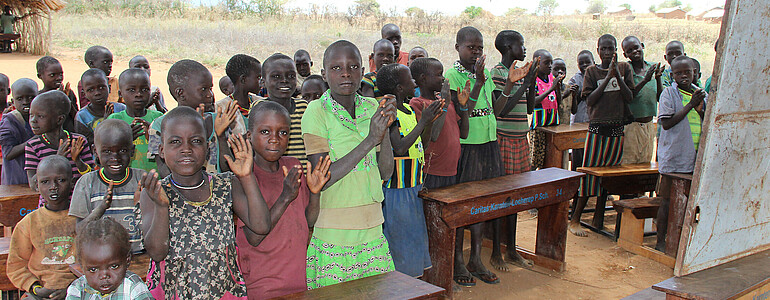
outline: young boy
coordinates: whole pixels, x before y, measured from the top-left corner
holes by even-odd
[[[322,76],[316,74],[307,77],[301,86],[301,93],[302,99],[308,102],[319,99],[321,96],[328,88]]]
[[[593,54],[588,50],[583,50],[577,55],[578,72],[569,80],[568,84],[572,92],[573,102],[571,124],[580,123],[586,123],[589,121],[586,102],[582,94],[585,70],[590,66],[595,65]],[[572,169],[573,171],[582,165],[584,149],[572,149]]]
[[[696,155],[700,139],[702,121],[704,116],[707,97],[705,90],[693,86],[694,77],[692,60],[688,57],[683,55],[672,60],[671,65],[674,82],[661,93],[658,117],[662,130],[658,145],[658,166],[660,174],[671,173],[693,173]],[[661,205],[658,211],[657,222],[657,240],[656,249],[663,251],[665,247],[665,239],[667,230],[668,208],[670,198],[662,198]],[[667,176],[662,176],[658,189],[660,195],[668,195],[671,183]]]
[[[311,58],[309,53],[304,49],[300,49],[295,52],[293,58],[296,68],[298,76],[297,77],[297,82],[299,87],[303,86],[304,81],[308,79],[308,77],[312,75],[312,70],[313,62]],[[294,96],[297,97],[296,93]]]
[[[70,88],[69,83],[63,85],[64,72],[60,63],[57,59],[50,56],[44,56],[37,61],[36,66],[37,76],[43,83],[43,88],[37,93],[39,94],[53,90],[60,90],[66,94],[70,100],[71,108],[64,125],[64,129],[70,131],[74,131],[74,122],[75,116],[78,110],[78,101],[76,95]]]
[[[80,82],[84,90],[83,97],[87,100],[87,104],[81,110],[77,112],[75,120],[75,132],[76,132],[86,137],[89,146],[93,147],[93,136],[95,128],[99,125],[99,123],[113,113],[118,113],[124,111],[126,107],[125,103],[108,102],[111,87],[105,74],[102,70],[93,68],[84,72],[81,78]]]
[[[151,102],[147,103],[147,108],[150,110],[155,110],[164,113],[167,111],[167,108],[160,88],[156,86],[152,86],[150,91],[151,97]],[[141,55],[138,55],[129,60],[129,68],[138,68],[144,70],[148,76],[151,76],[151,68],[147,59],[147,58]]]
[[[25,146],[25,168],[30,186],[37,191],[37,182],[35,178],[40,160],[50,155],[60,155],[70,159],[73,183],[77,181],[81,176],[91,171],[94,164],[90,146],[84,136],[63,130],[62,126],[70,107],[68,98],[62,91],[50,91],[39,95],[32,101],[29,112],[29,125],[36,136],[28,140]]]
[[[75,239],[77,260],[85,274],[73,282],[67,289],[67,300],[114,299],[152,300],[153,298],[143,280],[136,274],[127,270],[131,260],[131,250],[128,232],[116,221],[110,218],[104,218],[85,223]]]
[[[38,91],[36,82],[27,78],[21,78],[13,83],[11,89],[13,105],[15,109],[7,113],[5,113],[0,121],[0,146],[2,150],[3,163],[0,178],[0,184],[4,185],[21,184],[28,184],[28,179],[24,170],[25,160],[24,150],[25,151],[26,142],[34,136],[32,129],[29,124],[30,106]]]
[[[669,66],[663,71],[662,78],[662,83],[664,88],[672,85],[673,81],[672,73],[672,69],[671,65],[674,59],[679,56],[687,56],[682,42],[674,40],[666,44],[664,58]]]
[[[407,66],[411,65],[411,64],[415,59],[420,58],[428,57],[428,52],[424,48],[417,46],[416,46],[409,51],[409,59],[407,65]]]
[[[112,114],[106,119],[118,119],[130,124],[130,129],[127,133],[132,133],[133,144],[136,148],[132,152],[136,153],[130,158],[130,167],[144,170],[148,172],[157,168],[157,163],[148,159],[148,145],[147,136],[150,125],[153,121],[164,114],[159,111],[147,109],[147,105],[150,101],[150,79],[146,72],[139,69],[134,68],[123,71],[119,77],[119,85],[121,89],[120,93],[126,104],[126,110]]]
[[[11,93],[10,87],[11,85],[10,80],[6,74],[0,73],[0,107],[2,107],[3,112],[6,110],[9,103],[7,98]]]
[[[221,77],[218,83],[220,90],[223,94],[227,96],[232,94],[234,89],[234,86],[232,81],[228,76],[224,76],[222,77]]]
[[[119,92],[118,79],[110,76],[112,70],[113,56],[111,52],[106,48],[102,46],[92,46],[85,51],[84,59],[89,68],[101,69],[108,80],[109,90],[109,94],[107,98],[108,102],[122,102],[119,96]],[[81,80],[78,84],[80,107],[82,109],[88,104],[90,99],[87,98],[85,88]]]
[[[408,65],[409,61],[409,53],[401,51],[400,50],[402,43],[402,37],[400,29],[397,25],[390,23],[384,25],[381,29],[381,38],[388,40],[393,44],[394,48],[394,56],[392,61],[404,65]],[[377,69],[377,65],[371,56],[369,59],[369,70],[372,71]]]
[[[244,54],[238,54],[231,57],[226,66],[227,77],[231,79],[234,87],[233,92],[215,103],[217,109],[225,109],[230,105],[234,104],[237,108],[241,117],[237,118],[232,124],[231,133],[238,135],[245,134],[247,130],[248,116],[251,105],[258,99],[254,99],[251,94],[257,94],[260,90],[260,82],[262,78],[262,68],[259,61],[255,58]]]
[[[392,43],[385,39],[381,39],[374,44],[373,53],[369,56],[374,61],[376,69],[372,69],[370,72],[365,74],[362,81],[360,93],[366,97],[372,97],[379,100],[384,95],[377,87],[376,78],[377,70],[393,62],[394,48]]]
[[[633,99],[633,70],[629,64],[617,61],[617,43],[614,36],[605,33],[597,41],[597,51],[602,61],[601,65],[589,66],[585,72],[585,78],[582,93],[586,100],[590,121],[586,141],[582,166],[586,167],[611,166],[620,164],[623,153],[623,128],[628,122],[628,105]],[[578,192],[577,203],[569,227],[570,232],[578,236],[584,237],[588,234],[580,227],[580,217],[589,197],[597,195],[599,187],[599,179],[594,176],[588,175],[581,179],[581,185]]]
[[[307,238],[318,216],[320,206],[319,193],[330,176],[328,169],[331,162],[326,156],[316,167],[315,172],[303,174],[303,167],[296,158],[284,155],[290,142],[288,133],[291,126],[291,119],[287,110],[278,103],[270,101],[260,101],[251,110],[249,120],[250,141],[255,152],[253,170],[265,201],[270,208],[272,228],[268,235],[256,234],[247,228],[243,222],[238,221],[236,240],[239,247],[238,259],[246,282],[247,291],[252,299],[267,299],[307,290],[306,278],[305,274]],[[310,169],[309,163],[305,166]]]
[[[559,118],[559,124],[566,124],[571,117],[571,112],[574,99],[571,95],[573,94],[573,89],[577,94],[577,87],[567,86],[569,85],[560,84],[559,91],[556,92],[561,93],[561,101],[559,101],[559,108],[558,112]],[[567,70],[567,66],[565,61],[561,58],[554,58],[552,66],[552,70],[551,75],[555,78],[562,77],[566,78]]]
[[[631,124],[625,125],[624,130],[623,156],[620,164],[628,164],[649,163],[652,159],[656,133],[655,126],[652,121],[657,112],[658,96],[662,91],[662,69],[659,64],[650,63],[644,60],[644,45],[636,36],[627,36],[622,42],[623,55],[629,59],[629,64],[633,67],[634,97],[628,108],[635,119]],[[651,83],[653,76],[655,76],[655,83]]]
[[[89,221],[97,220],[103,217],[110,217],[120,222],[129,232],[132,253],[143,250],[138,204],[134,203],[134,194],[137,190],[142,177],[146,171],[128,166],[135,151],[135,145],[132,139],[131,128],[125,121],[111,119],[105,121],[97,128],[95,136],[95,150],[103,167],[98,170],[84,175],[75,185],[69,215],[77,218],[77,228],[79,233]],[[106,195],[110,195],[109,199]]]
[[[75,218],[68,215],[72,186],[74,185],[69,161],[64,157],[57,155],[51,155],[40,160],[38,171],[39,190],[45,202],[44,206],[26,215],[14,228],[11,238],[7,263],[7,275],[12,284],[21,290],[25,290],[36,299],[50,298],[57,299],[63,299],[66,289],[76,277],[69,269],[69,265],[75,263]],[[62,92],[62,97],[67,97]]]

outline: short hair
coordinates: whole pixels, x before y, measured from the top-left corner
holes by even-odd
[[[580,56],[585,54],[589,55],[593,60],[593,55],[591,51],[589,50],[583,50],[578,53],[577,57],[581,57]]]
[[[667,43],[665,48],[663,48],[667,50],[670,47],[677,46],[681,47],[681,48],[684,53],[685,48],[683,43],[677,40],[673,40]]]
[[[641,40],[638,37],[631,35],[624,38],[621,43],[621,46],[626,43],[629,42],[633,41],[635,40],[640,42],[641,44]]]
[[[118,119],[106,119],[99,123],[94,132],[94,145],[100,145],[101,140],[105,134],[110,135],[124,139],[129,143],[133,143],[133,138],[131,126],[126,122],[122,120]]]
[[[435,64],[442,65],[438,59],[434,58],[429,58],[418,58],[411,62],[409,67],[412,78],[416,78],[423,74],[427,73],[430,67]]]
[[[558,57],[556,58],[555,59],[554,57],[553,62],[557,61],[561,61],[566,63],[563,58]]]
[[[613,35],[609,34],[605,34],[601,36],[600,36],[597,42],[597,45],[601,44],[601,42],[605,40],[609,40],[613,42],[613,43],[617,48],[617,41],[615,37]]]
[[[29,87],[33,89],[34,91],[38,91],[38,87],[37,82],[31,79],[27,78],[20,78],[15,81],[11,86],[11,91],[15,90],[20,89],[24,87]]]
[[[145,77],[147,78],[149,83],[149,76],[143,69],[135,68],[131,68],[124,70],[119,76],[118,83],[119,81],[119,86],[124,86],[126,80],[127,80],[136,76],[140,76]]]
[[[693,58],[691,58],[694,69],[695,68],[699,70],[701,69],[701,67],[700,63],[697,59]]]
[[[200,123],[201,128],[205,131],[205,126],[203,117],[194,109],[186,106],[178,106],[165,114],[161,122],[161,134],[162,140],[165,140],[165,136],[168,131],[166,128],[169,123],[178,119],[186,119],[193,120]],[[204,136],[206,135],[204,131]]]
[[[321,82],[322,86],[323,89],[325,90],[329,88],[328,85],[321,75],[315,74],[313,74],[309,76],[303,81],[302,87],[304,84],[310,81],[317,80]],[[300,89],[301,91],[301,86]]]
[[[258,116],[264,112],[271,112],[285,116],[290,126],[291,124],[291,117],[287,109],[282,105],[276,102],[272,101],[260,101],[251,108],[249,113],[248,120],[248,129],[251,131],[256,124],[258,120]]]
[[[84,56],[84,60],[87,64],[91,61],[95,60],[98,54],[106,52],[111,53],[106,47],[98,45],[94,45],[96,46],[92,46],[87,49]]]
[[[399,31],[400,33],[400,28],[396,24],[390,23],[383,25],[383,27],[381,29],[381,36],[384,36],[387,32],[394,31]]]
[[[6,84],[10,86],[10,80],[8,76],[2,73],[0,73],[0,81],[5,81]]]
[[[34,98],[32,103],[36,102],[41,103],[46,107],[53,110],[53,112],[59,115],[65,115],[69,114],[71,107],[71,103],[69,98],[66,94],[59,90],[53,90],[39,94]]]
[[[295,61],[298,57],[307,56],[309,59],[310,57],[310,56],[309,52],[303,49],[299,49],[294,53],[294,57]]]
[[[673,68],[673,65],[682,63],[686,63],[690,65],[690,67],[694,68],[694,61],[693,59],[689,57],[684,55],[679,55],[681,56],[678,56],[672,60],[671,65]]]
[[[410,54],[412,51],[419,50],[423,51],[426,55],[427,57],[428,55],[428,51],[424,48],[420,46],[416,46],[409,50]]]
[[[48,167],[53,167],[60,168],[67,171],[63,173],[70,178],[72,178],[71,165],[69,159],[63,156],[57,155],[50,155],[43,158],[39,163],[37,167],[38,171],[42,170]]]
[[[115,246],[122,256],[128,258],[131,251],[131,246],[128,231],[119,223],[115,220],[109,217],[103,217],[101,218],[87,222],[78,233],[75,240],[76,246],[76,256],[80,262],[84,253],[88,253],[88,251],[83,251],[87,242],[98,242]]]
[[[197,74],[205,72],[208,72],[208,69],[200,63],[196,61],[188,59],[183,59],[173,64],[169,70],[167,76],[167,82],[169,86],[170,93],[174,96],[175,94],[174,90],[185,85],[192,74]]]
[[[395,94],[396,88],[400,82],[399,71],[402,67],[409,71],[408,67],[401,65],[397,63],[392,63],[385,66],[378,70],[377,77],[377,85],[380,92],[386,94]]]
[[[145,56],[139,55],[137,55],[130,59],[128,63],[129,67],[130,68],[132,64],[133,64],[135,60],[143,59],[149,63],[149,61]]]
[[[282,60],[287,60],[292,62],[292,68],[294,68],[294,63],[293,65],[294,60],[290,57],[284,54],[280,53],[274,53],[266,59],[262,65],[262,77],[266,76],[265,72],[269,65],[271,65],[277,61]]]
[[[382,45],[386,43],[387,42],[386,46],[388,44],[392,47],[393,47],[393,43],[390,41],[386,39],[381,39],[377,41],[376,41],[373,46],[373,52],[376,52],[377,47]]]
[[[227,76],[230,78],[234,85],[238,82],[238,79],[242,76],[248,76],[251,72],[255,72],[260,63],[257,59],[251,56],[244,54],[237,54],[232,56],[227,63],[225,68]]]
[[[457,32],[456,37],[456,43],[459,44],[467,40],[472,36],[479,36],[477,37],[483,38],[482,34],[479,30],[474,27],[470,26],[467,26],[462,28]]]
[[[497,34],[494,45],[497,50],[502,54],[505,48],[510,45],[515,41],[519,42],[523,41],[523,36],[519,32],[511,30],[503,30]]]
[[[545,49],[537,49],[533,54],[533,58],[536,57],[542,56],[547,54],[550,55],[552,54],[547,50]]]
[[[38,74],[42,74],[47,66],[54,64],[60,64],[59,60],[53,57],[49,56],[42,56],[36,63],[36,70]]]
[[[324,52],[322,63],[325,69],[328,61],[335,52],[342,49],[349,50],[353,51],[354,54],[358,56],[360,62],[361,60],[361,55],[359,50],[357,46],[351,42],[346,40],[338,40],[333,43],[326,48]]]
[[[95,68],[91,68],[87,70],[81,75],[81,82],[85,81],[85,78],[96,77],[94,76],[103,77],[106,81],[107,79],[106,74],[101,69]]]

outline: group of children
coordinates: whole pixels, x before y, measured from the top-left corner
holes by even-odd
[[[39,91],[35,81],[23,77],[12,83],[0,73],[0,105],[10,92],[13,102],[0,119],[0,143],[3,160],[1,184],[27,184],[41,193],[41,207],[24,218],[13,231],[7,273],[13,284],[34,298],[97,299],[123,297],[134,299],[257,299],[279,296],[396,270],[418,278],[431,265],[426,224],[418,191],[534,170],[543,167],[546,140],[534,128],[576,122],[589,122],[585,152],[573,152],[573,166],[604,166],[651,161],[656,132],[651,121],[657,114],[661,127],[657,156],[661,172],[692,172],[707,93],[694,84],[700,76],[693,59],[684,56],[684,46],[675,40],[665,48],[669,69],[644,61],[644,43],[629,35],[620,43],[628,62],[618,61],[616,38],[604,34],[596,44],[601,63],[595,65],[591,51],[583,50],[577,57],[579,72],[565,84],[566,62],[541,48],[527,61],[523,35],[513,30],[500,31],[493,43],[502,56],[500,62],[487,70],[482,33],[470,26],[456,33],[457,60],[448,69],[419,46],[403,53],[399,26],[386,24],[372,50],[369,71],[357,46],[342,39],[324,50],[321,75],[311,74],[313,63],[307,50],[298,50],[293,57],[278,53],[262,61],[242,53],[231,57],[218,84],[227,97],[215,102],[212,75],[204,65],[192,60],[179,60],[168,71],[167,83],[177,107],[168,112],[160,91],[151,84],[148,59],[137,55],[117,77],[110,77],[113,59],[108,49],[97,45],[86,50],[85,61],[90,68],[82,75],[75,94],[63,80],[62,64],[48,55],[38,60],[37,69],[44,86]],[[482,223],[469,226],[472,248],[466,265],[463,255],[463,230],[457,230],[453,279],[463,287],[500,281],[481,261]],[[497,270],[508,271],[507,262],[527,268],[533,265],[515,251],[516,214],[489,222],[493,229],[494,245],[490,264]],[[570,229],[575,235],[586,235],[577,222],[589,196],[597,195],[598,179],[588,176],[581,184]],[[127,269],[133,255],[147,252],[151,260],[145,282]],[[500,248],[501,226],[507,229],[505,258]],[[73,264],[85,274],[78,279],[70,269]]]

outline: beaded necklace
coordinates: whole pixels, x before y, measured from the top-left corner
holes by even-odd
[[[46,144],[51,144],[47,137],[45,133],[41,135],[41,136],[43,140]],[[67,140],[71,139],[70,138],[70,134],[67,130],[63,130],[67,137]]]
[[[129,169],[131,168],[126,168],[124,177],[120,180],[112,180],[106,177],[104,173],[104,168],[101,168],[98,173],[100,177],[105,183],[109,184],[111,183],[116,186],[120,185],[124,183],[128,180],[129,176]]]

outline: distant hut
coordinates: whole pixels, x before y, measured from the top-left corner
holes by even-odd
[[[686,17],[686,11],[685,11],[679,7],[674,7],[672,8],[666,8],[658,10],[655,13],[657,17],[665,19],[685,19]]]
[[[688,20],[695,20],[699,21],[706,20],[706,15],[709,14],[709,21],[720,21],[721,17],[724,13],[723,7],[712,7],[714,8],[707,9],[695,10],[688,12],[686,16]],[[714,20],[716,15],[718,15],[719,20]]]
[[[629,9],[625,7],[621,6],[613,8],[612,8],[606,11],[607,14],[611,16],[624,16],[631,15],[632,11]]]
[[[722,21],[722,17],[724,16],[724,9],[718,8],[720,9],[713,9],[703,15],[703,20],[711,22],[718,23]]]
[[[14,23],[15,32],[22,36],[15,43],[18,51],[39,55],[47,53],[49,49],[51,36],[51,13],[60,10],[65,6],[63,0],[0,0],[0,9],[7,5],[11,7],[14,15],[24,15],[28,13],[33,13],[35,14]]]

